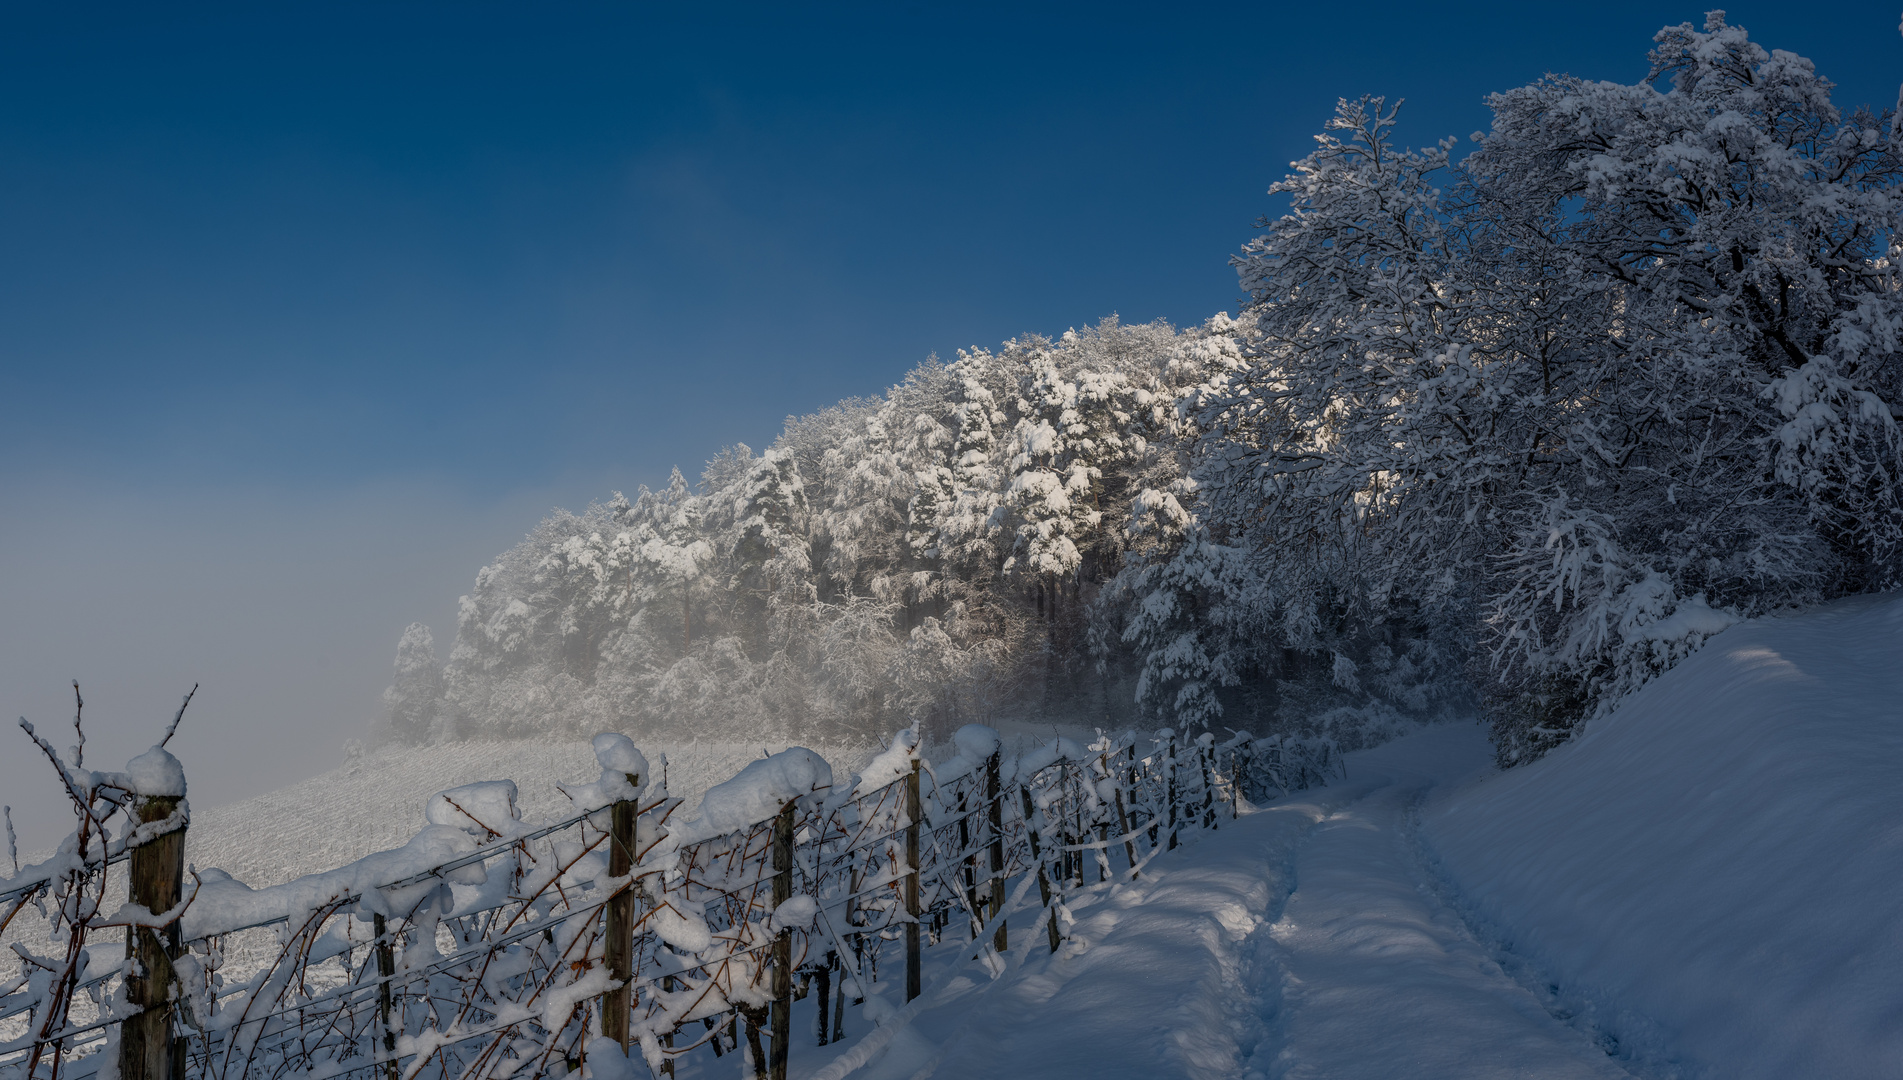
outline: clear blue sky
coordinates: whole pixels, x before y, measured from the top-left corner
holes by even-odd
[[[126,716],[161,714],[177,683],[205,677],[206,761],[256,761],[262,744],[296,748],[221,794],[330,765],[338,742],[372,714],[398,630],[413,617],[431,621],[446,652],[456,591],[548,508],[662,481],[673,463],[691,474],[723,443],[768,443],[785,415],[882,389],[927,355],[1103,317],[1191,322],[1236,304],[1228,258],[1273,204],[1263,192],[1307,146],[1339,96],[1373,92],[1408,98],[1403,136],[1416,144],[1486,126],[1483,96],[1554,71],[1636,82],[1658,26],[1704,18],[1699,4],[1258,4],[765,8],[561,4],[10,4],[0,8],[0,537],[0,714],[56,715],[62,681],[77,673]],[[1896,5],[1820,2],[1731,8],[1760,42],[1811,56],[1840,86],[1839,105],[1894,103],[1903,66]]]

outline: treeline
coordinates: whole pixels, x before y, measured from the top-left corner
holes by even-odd
[[[1383,100],[1344,102],[1313,153],[1273,189],[1292,205],[1234,260],[1250,301],[1194,330],[1116,323],[926,364],[886,394],[792,420],[765,454],[728,450],[700,478],[553,518],[477,578],[446,667],[414,626],[401,646],[390,723],[401,738],[608,728],[843,733],[1010,717],[1224,726],[1374,740],[1410,720],[1484,709],[1506,763],[1540,754],[1736,619],[1897,583],[1903,306],[1898,295],[1899,158],[1893,113],[1840,115],[1808,60],[1762,49],[1719,15],[1658,34],[1647,81],[1628,86],[1557,76],[1490,98],[1494,123],[1468,156],[1399,147]]]
[[[669,486],[553,517],[481,574],[463,606],[456,647],[440,669],[421,626],[406,633],[391,701],[395,733],[407,739],[603,728],[838,736],[886,732],[918,718],[940,732],[977,719],[1045,716],[1089,723],[1128,719],[1137,709],[1130,648],[1103,624],[1104,591],[1151,540],[1130,527],[1142,494],[1183,480],[1187,439],[1180,404],[1196,387],[1242,363],[1234,321],[1221,317],[1190,331],[1107,322],[1051,340],[1033,336],[922,365],[882,398],[851,400],[791,421],[763,454],[735,446],[712,460],[694,487],[676,472]]]

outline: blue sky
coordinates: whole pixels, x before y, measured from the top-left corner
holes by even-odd
[[[57,716],[68,676],[99,686],[103,724],[145,722],[195,678],[205,678],[201,744],[213,796],[229,797],[325,767],[371,714],[402,624],[423,618],[448,650],[455,598],[483,559],[520,537],[546,509],[662,481],[675,463],[691,474],[724,443],[768,443],[785,415],[882,389],[928,355],[1101,318],[1192,322],[1236,304],[1228,258],[1273,204],[1265,194],[1345,94],[1405,96],[1404,138],[1418,144],[1486,126],[1483,96],[1554,71],[1636,82],[1657,27],[1704,17],[1697,4],[1010,6],[719,7],[709,16],[635,5],[330,4],[169,6],[0,5],[0,498],[0,713]],[[1895,6],[1830,2],[1731,8],[1760,42],[1810,56],[1840,85],[1838,104],[1894,102],[1903,67]],[[0,795],[22,779],[0,764]]]

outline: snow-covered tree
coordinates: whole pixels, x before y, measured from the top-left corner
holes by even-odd
[[[403,631],[398,644],[392,685],[383,693],[391,736],[406,743],[422,743],[431,736],[441,702],[443,674],[430,629],[422,623],[412,623]]]
[[[1157,432],[1176,423],[1171,386],[1199,380],[1207,358],[1237,353],[1233,343],[1212,353],[1166,325],[1124,326],[1113,320],[1051,340],[1027,336],[996,350],[966,349],[952,365],[929,360],[879,399],[856,399],[789,422],[765,453],[732,447],[711,461],[693,490],[677,471],[666,488],[554,516],[482,572],[465,604],[440,709],[439,732],[500,734],[585,726],[876,733],[917,719],[946,730],[1001,710],[1082,709],[1101,722],[1106,692],[1090,678],[1080,629],[1091,592],[1119,570],[1130,503],[1144,483],[1159,482]],[[1030,499],[1028,490],[1049,476],[1069,503]],[[1112,709],[1130,707],[1120,690]]]
[[[1451,164],[1451,141],[1417,152],[1394,143],[1395,112],[1377,97],[1344,103],[1316,149],[1276,191],[1292,204],[1236,262],[1250,300],[1246,365],[1190,395],[1200,433],[1192,449],[1196,523],[1252,561],[1241,594],[1273,644],[1348,658],[1394,632],[1441,658],[1449,643],[1472,642],[1504,761],[1539,753],[1736,617],[1889,582],[1897,570],[1897,284],[1892,262],[1898,212],[1893,118],[1835,112],[1826,82],[1800,57],[1764,51],[1715,13],[1702,30],[1674,26],[1658,34],[1650,79],[1633,87],[1555,76],[1491,99],[1496,121],[1469,159]],[[1154,582],[1196,580],[1188,564]],[[1211,550],[1186,538],[1182,559]]]

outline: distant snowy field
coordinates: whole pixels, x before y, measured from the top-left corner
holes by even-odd
[[[375,852],[400,846],[424,826],[424,804],[437,791],[480,780],[508,779],[517,783],[519,807],[527,820],[554,820],[574,812],[558,786],[593,782],[600,771],[587,740],[553,739],[456,743],[426,747],[387,746],[311,779],[240,802],[194,810],[186,848],[189,865],[215,867],[256,888],[278,884],[302,874],[328,870]],[[654,742],[638,742],[658,776],[665,755],[670,793],[685,798],[691,810],[704,790],[734,775],[751,760],[789,745],[777,742]],[[879,746],[814,745],[842,780],[878,750]]]
[[[187,847],[188,865],[219,868],[255,888],[276,885],[299,875],[332,869],[370,854],[402,845],[424,826],[424,805],[435,792],[480,780],[509,779],[517,785],[519,806],[526,820],[554,820],[574,812],[559,786],[593,782],[601,770],[586,739],[551,738],[509,741],[473,741],[423,747],[386,746],[313,778],[241,802],[193,809]],[[635,740],[659,779],[665,758],[669,793],[685,799],[690,812],[706,789],[733,776],[752,760],[796,744],[780,741]],[[821,754],[832,767],[836,782],[842,783],[883,747],[876,743],[836,744],[809,741],[798,743]],[[1048,724],[1024,725],[999,723],[1010,751],[1047,741],[1060,730]],[[949,757],[950,749],[927,747],[928,759]],[[1065,728],[1060,733],[1081,739],[1087,732]]]

